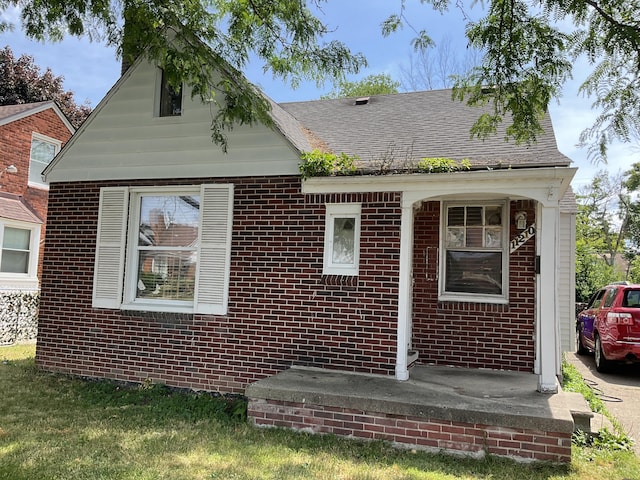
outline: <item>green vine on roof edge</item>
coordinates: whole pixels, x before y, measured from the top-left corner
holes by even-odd
[[[338,154],[326,152],[315,149],[310,152],[305,152],[301,154],[301,162],[299,166],[299,170],[303,180],[313,177],[340,176],[347,176],[359,174],[356,162],[360,157],[343,153]],[[454,159],[443,157],[426,157],[419,160],[409,171],[424,173],[448,173],[465,170],[466,171],[471,169],[471,163],[467,158],[459,161]]]

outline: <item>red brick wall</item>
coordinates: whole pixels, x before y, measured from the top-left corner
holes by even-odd
[[[228,316],[213,316],[130,312],[90,308],[100,186],[119,183],[88,184],[84,183],[55,184],[51,186],[37,353],[37,364],[48,370],[137,382],[148,378],[173,386],[241,393],[247,384],[295,364],[380,374],[392,374],[395,367],[400,221],[400,193],[332,195],[301,195],[299,177],[275,178],[245,178],[185,180],[183,184],[222,182],[235,184],[234,212]],[[360,273],[358,277],[322,276],[325,202],[362,202]]]
[[[2,162],[0,169],[3,169],[10,165],[15,165],[19,171],[15,174],[4,173],[0,179],[1,191],[23,196],[24,200],[38,215],[41,219],[46,220],[47,214],[48,192],[46,188],[28,187],[30,155],[32,133],[36,132],[54,139],[61,141],[63,146],[71,138],[71,133],[57,114],[50,108],[7,124],[0,127],[0,144],[2,148]],[[38,269],[38,278],[41,278],[45,235],[45,223],[41,228],[39,264]]]
[[[462,302],[438,302],[438,262],[440,219],[440,202],[425,202],[415,218],[414,255],[413,348],[419,351],[419,362],[475,368],[489,368],[524,371],[532,371],[534,359],[535,280],[535,237],[530,239],[511,255],[509,261],[509,305],[504,305]],[[526,210],[529,225],[535,222],[535,203],[531,201],[513,201],[510,206],[511,226],[509,238],[513,238],[520,232],[515,229],[514,213]]]
[[[521,428],[509,428],[483,424],[456,422],[431,418],[372,412],[336,407],[282,401],[252,400],[249,405],[248,416],[255,425],[262,426],[291,428],[319,433],[327,433],[369,440],[383,440],[407,447],[428,450],[455,452],[478,456],[486,454],[515,458],[527,461],[535,460],[567,463],[571,461],[571,433],[534,430]]]

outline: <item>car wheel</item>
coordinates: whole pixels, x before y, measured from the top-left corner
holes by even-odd
[[[588,349],[584,346],[582,338],[582,333],[580,328],[576,328],[576,353],[579,355],[584,355],[588,353]]]
[[[607,360],[603,352],[600,338],[597,334],[595,337],[595,364],[597,372],[605,373],[610,371],[612,362]]]

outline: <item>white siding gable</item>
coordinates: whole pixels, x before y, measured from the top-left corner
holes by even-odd
[[[158,118],[156,104],[159,87],[159,69],[144,61],[137,63],[111,90],[48,170],[46,178],[48,182],[120,179],[182,178],[298,174],[299,153],[279,131],[260,124],[237,126],[228,134],[228,154],[223,153],[220,147],[212,142],[210,126],[212,122],[214,103],[202,103],[198,97],[191,99],[189,89],[185,87],[182,116]]]

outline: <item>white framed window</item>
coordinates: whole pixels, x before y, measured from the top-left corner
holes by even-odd
[[[227,309],[232,217],[233,185],[203,185],[191,187],[154,187],[132,188],[120,187],[102,188],[101,193],[93,298],[93,307],[151,311],[225,314]]]
[[[0,283],[18,287],[37,287],[38,252],[40,233],[40,225],[20,222],[0,223]]]
[[[47,186],[48,184],[42,180],[41,173],[49,164],[60,150],[62,142],[35,132],[32,135],[32,139],[30,153],[29,178],[29,183],[41,186]]]
[[[357,275],[359,267],[359,255],[361,212],[361,204],[352,203],[348,204],[326,204],[324,253],[323,274]]]
[[[506,303],[508,296],[508,214],[506,201],[465,203],[443,202],[442,207],[442,223],[440,273],[440,300],[471,301],[478,301],[496,303]]]

